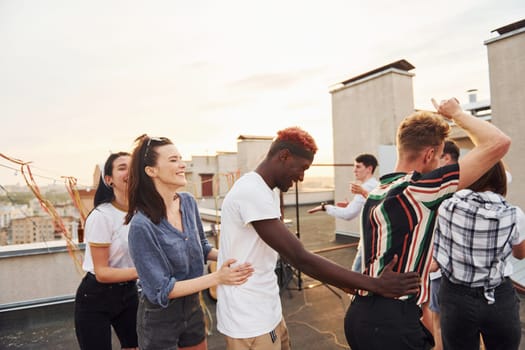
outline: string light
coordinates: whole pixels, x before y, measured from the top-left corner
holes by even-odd
[[[43,179],[51,181],[55,184],[62,181],[62,180],[56,177],[52,177],[44,175],[40,173],[32,173],[32,175],[36,178]],[[12,170],[14,176],[18,176],[20,169],[8,165],[2,164],[0,164],[0,168],[1,167]],[[18,161],[22,162],[20,160],[6,156],[0,153],[0,159],[3,158],[9,160],[8,158],[13,159],[18,162]],[[80,184],[78,185],[82,188],[86,188],[91,186],[92,185]],[[35,168],[45,171],[48,171],[44,169],[37,167],[33,165],[32,167]],[[27,162],[28,164],[32,162]],[[62,176],[57,176],[60,177]]]

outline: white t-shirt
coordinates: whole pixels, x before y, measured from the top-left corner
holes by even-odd
[[[126,213],[118,209],[110,203],[104,203],[97,206],[87,217],[85,227],[85,239],[86,245],[83,266],[84,271],[94,273],[94,268],[90,245],[95,245],[99,244],[105,246],[109,245],[109,267],[122,268],[135,267],[129,254],[128,245],[128,236],[129,226],[124,224]]]
[[[230,258],[236,259],[238,263],[249,262],[253,265],[254,273],[245,284],[237,286],[219,285],[217,289],[217,327],[220,332],[230,337],[237,338],[246,338],[255,337],[272,331],[282,319],[282,310],[278,284],[275,269],[278,258],[278,253],[265,243],[256,232],[251,222],[268,219],[279,219],[281,215],[279,193],[269,188],[260,175],[255,172],[250,172],[238,179],[223,201],[221,215],[221,228],[219,245],[218,266],[222,266],[223,262]]]

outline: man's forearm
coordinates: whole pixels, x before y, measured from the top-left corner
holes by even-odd
[[[471,139],[475,146],[482,147],[487,147],[489,148],[499,144],[499,142],[504,143],[510,142],[510,138],[494,125],[484,120],[478,118],[463,111],[452,117],[453,121],[470,136]]]

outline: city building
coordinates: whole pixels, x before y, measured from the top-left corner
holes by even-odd
[[[7,231],[8,233],[8,241],[13,245],[40,242],[46,242],[63,239],[66,234],[75,237],[77,234],[79,219],[72,216],[61,216],[61,219],[67,231],[66,233],[51,216],[30,216],[28,217],[13,219]]]
[[[0,228],[8,227],[13,219],[20,218],[33,214],[29,212],[29,205],[11,204],[5,204],[0,206]]]

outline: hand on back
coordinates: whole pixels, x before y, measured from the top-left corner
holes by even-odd
[[[420,276],[415,272],[400,273],[392,270],[397,263],[398,257],[396,254],[394,257],[384,269],[378,278],[378,290],[374,291],[374,292],[383,296],[392,298],[412,294],[416,294],[419,292],[420,284]]]
[[[244,284],[253,273],[254,269],[250,263],[245,263],[234,266],[231,266],[237,261],[234,259],[229,259],[223,264],[218,272],[219,282],[220,284],[233,285],[237,285]]]

